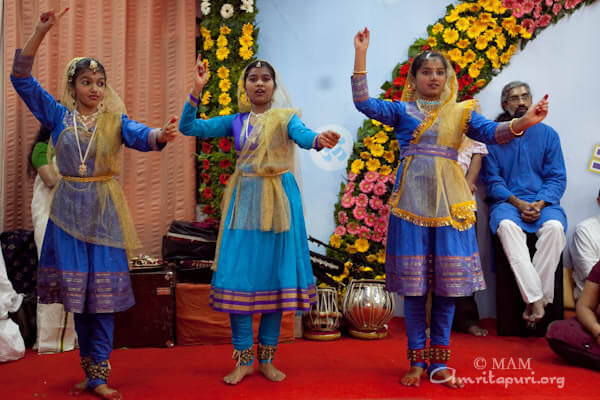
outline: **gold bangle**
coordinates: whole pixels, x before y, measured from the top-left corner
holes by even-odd
[[[524,130],[519,132],[515,131],[513,128],[513,124],[516,119],[517,121],[517,118],[515,118],[511,120],[509,124],[509,129],[514,136],[521,136],[524,134]]]
[[[367,70],[362,70],[364,71],[353,71],[353,74],[356,75],[362,75],[367,74]]]

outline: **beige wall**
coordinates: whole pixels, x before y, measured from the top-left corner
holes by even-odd
[[[102,1],[4,0],[4,95],[4,148],[2,192],[4,229],[31,228],[30,204],[33,180],[27,176],[27,158],[39,124],[13,90],[9,78],[15,48],[21,47],[32,32],[41,12],[50,9],[63,10],[68,4],[71,8],[56,27],[51,30],[40,47],[34,65],[33,74],[52,95],[56,96],[63,70],[68,61],[77,56],[93,56],[102,62],[107,72],[108,81],[124,100],[130,117],[152,127],[161,127],[171,115],[179,116],[188,92],[195,55],[195,0],[108,0]],[[137,229],[147,254],[160,255],[161,238],[172,219],[193,219],[195,200],[194,138],[181,137],[160,153],[145,153],[125,149],[121,179]]]

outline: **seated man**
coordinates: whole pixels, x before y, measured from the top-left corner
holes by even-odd
[[[577,225],[566,249],[563,259],[564,266],[573,270],[572,278],[575,284],[573,291],[574,298],[577,300],[581,294],[587,278],[592,268],[600,259],[600,214],[586,219]],[[600,191],[596,200],[600,207]]]
[[[498,235],[526,306],[522,318],[533,324],[543,318],[545,305],[554,301],[554,276],[565,244],[566,216],[559,203],[566,186],[566,171],[558,134],[549,126],[542,123],[529,128],[519,137],[507,144],[488,147],[489,154],[483,160],[482,177],[487,187],[488,201],[490,205],[490,227],[493,233]],[[533,103],[529,86],[522,82],[511,82],[502,89],[501,102],[504,112],[496,119],[505,121],[522,116]],[[525,232],[537,234],[536,251],[534,257],[530,258]]]

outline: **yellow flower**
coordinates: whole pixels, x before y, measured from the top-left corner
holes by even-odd
[[[470,44],[470,41],[466,39],[462,39],[458,41],[456,45],[460,48],[463,49],[467,48]]]
[[[219,61],[222,61],[228,57],[229,53],[229,49],[225,47],[223,48],[219,48],[216,52],[216,56]]]
[[[217,71],[217,74],[220,79],[225,79],[229,77],[230,72],[228,68],[224,66],[220,66]]]
[[[496,47],[492,46],[491,45],[485,54],[490,61],[497,60],[498,58],[498,50]]]
[[[495,36],[494,32],[491,30],[486,30],[483,35],[489,41],[493,40]]]
[[[474,64],[476,68],[481,69],[485,66],[485,60],[483,58],[479,58]]]
[[[243,25],[242,30],[243,34],[246,35],[251,35],[253,32],[253,26],[251,23],[247,23]]]
[[[394,150],[398,150],[399,146],[398,141],[396,140],[392,140],[390,143],[390,149],[396,151]]]
[[[390,166],[386,165],[385,165],[380,168],[379,173],[381,175],[385,175],[385,176],[389,175],[392,171],[392,169]]]
[[[203,105],[207,105],[210,101],[211,95],[210,91],[205,91],[202,97],[201,101]]]
[[[201,120],[202,119],[209,119],[209,117],[204,113],[200,113]]]
[[[460,17],[457,9],[454,9],[450,11],[450,12],[445,18],[446,21],[450,23],[452,23],[456,21]]]
[[[205,28],[206,27],[201,27],[200,29],[200,33],[203,37],[208,38],[210,38],[210,31]]]
[[[353,267],[353,263],[350,261],[348,261],[344,263],[344,273],[349,273],[349,269]]]
[[[462,57],[462,51],[457,48],[453,48],[448,52],[448,56],[449,56],[451,60],[455,62]]]
[[[224,107],[219,113],[219,115],[224,116],[233,114],[232,113],[232,109],[229,107]]]
[[[362,253],[366,252],[369,248],[369,241],[363,238],[358,238],[354,244],[354,246],[358,251]]]
[[[205,38],[203,45],[203,49],[206,51],[210,49],[214,46],[214,41],[209,38],[207,38],[206,40]]]
[[[244,60],[248,60],[249,59],[254,55],[253,51],[246,47],[240,47],[239,52],[240,57]]]
[[[474,64],[470,66],[468,72],[471,77],[475,79],[476,78],[478,77],[480,73],[480,69],[478,69]]]
[[[462,69],[466,67],[469,63],[469,61],[464,57],[460,57],[459,59],[455,61],[460,67]]]
[[[382,144],[386,143],[389,139],[389,136],[383,131],[379,131],[374,137],[375,142],[378,143]]]
[[[432,33],[434,34],[438,34],[442,32],[444,28],[444,26],[440,23],[436,23],[432,28]]]
[[[352,173],[357,174],[364,168],[365,164],[362,160],[358,160],[357,158],[351,165],[351,169]]]
[[[366,137],[363,142],[365,147],[369,148],[375,143],[373,137],[369,137],[371,136],[367,137]]]
[[[385,160],[389,163],[393,163],[394,159],[395,161],[395,156],[393,151],[389,150],[391,151],[386,151],[383,156]],[[381,169],[380,172],[381,174]]]
[[[384,153],[384,147],[380,144],[377,143],[370,147],[369,150],[370,150],[372,155],[376,157],[381,157]]]
[[[465,61],[468,63],[475,61],[476,57],[477,57],[475,52],[472,50],[470,49],[466,51],[464,55]]]
[[[526,29],[522,27],[521,26],[520,33],[521,37],[525,39],[530,39],[532,36],[532,34]]]
[[[220,35],[217,39],[217,47],[222,48],[222,47],[226,47],[228,45],[228,41],[227,39],[224,35]]]
[[[506,44],[506,37],[502,34],[500,34],[496,36],[496,42],[497,46],[500,50],[504,48]]]
[[[340,247],[342,243],[342,238],[339,236],[335,234],[333,234],[330,239],[330,245],[336,248],[340,248]]]
[[[476,87],[481,88],[486,85],[487,81],[484,79],[480,79],[476,81],[475,84]]]
[[[218,101],[222,106],[226,106],[230,104],[231,102],[231,98],[228,93],[221,93],[219,96]]]
[[[231,33],[231,29],[225,25],[224,25],[220,27],[220,34],[222,35],[226,35],[230,33]]]
[[[385,264],[386,255],[384,250],[379,250],[377,254],[377,261],[381,264]],[[385,279],[385,275],[384,274],[383,279]]]
[[[488,41],[486,37],[484,36],[479,36],[476,40],[476,42],[475,47],[479,50],[484,50],[488,45]]]
[[[367,169],[370,171],[377,171],[381,165],[380,161],[377,159],[371,159],[366,162]]]
[[[239,38],[239,42],[241,46],[248,47],[250,47],[254,44],[252,36],[247,35],[243,35]]]
[[[240,98],[240,102],[245,105],[249,105],[248,99],[246,93],[244,89],[241,94],[239,100]]]
[[[371,154],[368,152],[364,151],[360,153],[360,157],[364,160],[367,160],[371,158]]]
[[[469,28],[470,24],[467,18],[462,17],[460,18],[459,18],[455,25],[458,30],[461,31],[465,31]]]
[[[387,125],[383,125],[384,131],[389,132],[391,132],[395,129],[392,127]]]
[[[459,38],[459,34],[457,30],[451,28],[447,28],[444,30],[443,37],[444,41],[448,44],[452,44],[456,42]]]
[[[381,125],[382,125],[382,123],[376,120],[372,119],[371,118],[371,123],[375,126],[377,127]]]
[[[477,13],[481,10],[481,6],[477,4],[472,4],[469,9],[470,11],[474,13]]]
[[[427,40],[427,44],[431,47],[433,48],[437,46],[437,39],[436,41],[435,37],[429,37]]]
[[[346,244],[346,251],[351,254],[355,254],[357,252],[357,248],[354,245]]]
[[[495,0],[479,0],[479,4],[487,11],[493,11],[495,6]]]
[[[375,254],[369,254],[366,258],[369,263],[372,263],[376,261],[377,257]],[[364,272],[370,272],[374,270],[370,267],[366,267],[362,266],[359,269],[359,271]]]
[[[508,52],[504,52],[500,57],[500,62],[503,64],[507,64],[509,62],[512,55]]]
[[[231,87],[231,83],[229,79],[221,79],[219,83],[219,87],[222,92],[227,92]]]

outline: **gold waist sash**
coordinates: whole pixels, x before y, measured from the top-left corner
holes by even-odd
[[[114,175],[108,175],[104,176],[99,176],[83,177],[67,176],[63,176],[63,179],[67,181],[78,182],[105,182],[110,180],[113,179]]]

